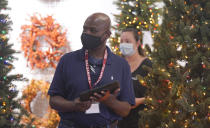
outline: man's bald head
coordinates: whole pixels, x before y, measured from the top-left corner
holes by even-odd
[[[111,27],[111,21],[108,15],[107,15],[103,13],[95,13],[91,15],[86,19],[85,24],[86,22],[94,24],[97,26],[100,25],[102,27],[104,27],[104,29],[110,29]]]
[[[89,38],[90,40],[94,38],[95,39],[94,37],[101,40],[96,44],[100,45],[100,46],[96,48],[104,48],[102,49],[106,48],[106,40],[110,37],[111,33],[110,26],[111,26],[111,22],[109,16],[105,15],[107,14],[101,13],[95,13],[91,15],[86,19],[86,20],[83,26],[83,35],[84,33],[86,38],[86,36],[90,37],[91,35],[91,39]],[[82,42],[85,44],[85,41]],[[90,42],[92,42],[92,43],[96,40]],[[83,39],[85,39],[84,37]]]

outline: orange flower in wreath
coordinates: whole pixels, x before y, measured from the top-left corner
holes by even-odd
[[[55,68],[57,63],[62,55],[64,54],[63,50],[67,45],[66,31],[63,32],[62,28],[61,27],[58,23],[55,23],[55,20],[51,17],[53,16],[48,16],[44,18],[41,17],[41,15],[39,19],[36,15],[32,15],[34,16],[31,16],[30,20],[32,24],[30,25],[23,25],[21,28],[23,31],[20,35],[22,45],[22,49],[27,60],[30,64],[31,68],[34,69],[34,67],[41,69],[45,69],[46,68],[51,67]]]

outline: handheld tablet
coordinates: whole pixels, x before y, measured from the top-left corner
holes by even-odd
[[[94,88],[90,90],[87,90],[81,93],[80,96],[79,95],[81,101],[85,101],[89,100],[90,96],[93,96],[94,93],[100,93],[102,91],[110,91],[110,93],[113,93],[116,89],[120,88],[120,85],[118,81],[114,81],[114,82],[101,86]]]

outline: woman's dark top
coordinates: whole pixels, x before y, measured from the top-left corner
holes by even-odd
[[[152,67],[152,63],[151,62],[147,57],[140,65],[132,74],[133,85],[134,87],[135,97],[138,98],[144,97],[145,91],[146,91],[146,87],[141,85],[137,77],[137,75],[142,75],[140,76],[145,77],[148,73],[149,72],[145,70],[141,67],[144,65],[149,66],[147,67]],[[139,113],[139,111],[144,109],[145,105],[143,104],[140,105],[134,109],[131,110],[128,116],[123,118],[123,119],[119,121],[119,125],[118,123],[119,128],[138,128],[138,123],[140,116],[138,113]]]

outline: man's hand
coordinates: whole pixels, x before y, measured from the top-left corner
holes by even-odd
[[[90,108],[91,104],[91,101],[85,101],[83,102],[79,100],[81,99],[77,98],[73,101],[74,105],[74,110],[77,111],[85,112],[86,110]]]
[[[94,93],[94,95],[89,98],[93,101],[98,101],[104,104],[108,107],[112,109],[115,113],[123,117],[127,116],[129,114],[131,107],[129,103],[124,101],[120,101],[116,98],[120,90],[120,88],[116,90],[114,91],[116,92],[112,93],[112,94],[106,91],[102,91],[99,93]]]
[[[89,109],[91,105],[91,101],[87,101],[83,102],[79,100],[81,99],[77,98],[73,101],[70,101],[65,99],[61,96],[50,96],[50,106],[54,109],[60,112],[72,112],[77,111],[84,112],[88,109]]]
[[[90,97],[90,100],[93,101],[97,101],[102,102],[107,100],[111,98],[116,98],[117,95],[120,90],[120,88],[118,89],[116,89],[112,95],[109,91],[102,91],[99,93],[94,93],[94,95]]]

